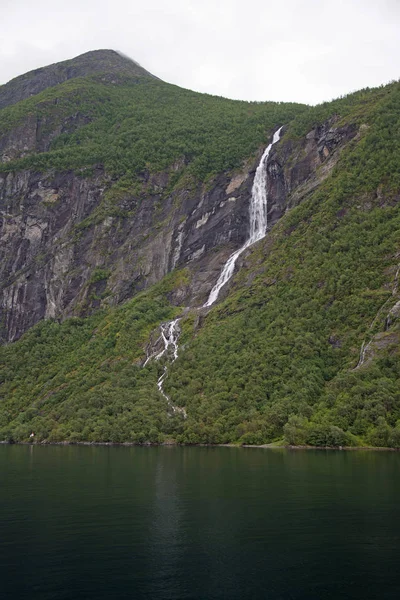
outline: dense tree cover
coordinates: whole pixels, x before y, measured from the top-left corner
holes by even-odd
[[[322,119],[336,114],[343,120],[367,125],[343,152],[333,173],[314,193],[283,217],[266,238],[249,250],[225,300],[211,309],[199,327],[196,310],[182,320],[181,353],[170,369],[164,386],[174,404],[186,407],[188,418],[173,414],[155,385],[163,365],[153,362],[142,368],[140,364],[151,330],[180,312],[166,301],[167,293],[176,285],[183,273],[173,273],[165,281],[120,307],[103,311],[84,319],[40,323],[15,344],[0,348],[0,438],[26,441],[33,430],[36,440],[159,442],[170,438],[182,443],[267,443],[283,439],[290,444],[400,446],[400,401],[399,322],[393,319],[388,326],[387,315],[399,298],[395,283],[399,263],[400,131],[400,85],[395,84],[376,90],[367,90],[297,115],[286,133],[294,138]],[[60,156],[65,166],[74,152],[83,157],[106,135],[102,159],[116,173],[133,165],[132,172],[148,163],[159,169],[184,153],[202,178],[247,156],[265,139],[265,129],[281,123],[279,110],[293,110],[284,105],[267,105],[275,110],[268,113],[264,105],[233,103],[231,110],[221,98],[204,97],[168,86],[168,103],[161,83],[137,85],[135,103],[125,110],[124,101],[134,92],[118,90],[123,118],[113,123],[113,110],[72,135],[58,140],[51,156]],[[144,106],[149,92],[154,103],[154,130],[147,129]],[[362,341],[371,342],[368,360],[357,369]],[[238,108],[250,111],[246,127],[241,125]],[[155,148],[140,147],[139,141],[148,135]],[[187,122],[179,130],[178,110],[187,115]],[[238,147],[231,129],[242,134]],[[164,118],[167,124],[155,135]],[[176,115],[168,106],[176,103]],[[131,133],[140,131],[134,143]],[[145,162],[134,162],[139,154]]]
[[[334,117],[339,119],[338,124],[342,123],[350,117],[353,123],[363,123],[370,118],[370,113],[376,108],[377,104],[391,96],[393,91],[398,85],[396,81],[376,88],[366,88],[339,98],[329,102],[325,102],[309,108],[297,115],[291,124],[291,133],[294,137],[306,135],[308,131],[317,126]]]
[[[190,173],[203,180],[209,176],[238,166],[266,142],[271,131],[307,109],[303,104],[268,102],[263,103],[236,101],[186,90],[159,80],[144,78],[132,81],[117,74],[111,82],[104,82],[97,76],[73,79],[0,111],[0,132],[5,132],[31,118],[41,119],[48,131],[56,131],[57,125],[68,122],[68,117],[80,115],[91,120],[74,131],[56,136],[49,152],[33,153],[19,160],[0,165],[0,169],[7,170],[26,168],[41,170],[48,168],[67,169],[103,164],[109,174],[133,179],[146,168],[155,171],[167,168],[178,160],[187,165]]]
[[[203,328],[188,337],[185,351],[172,368],[165,387],[176,403],[186,406],[189,415],[184,434],[178,438],[186,443],[199,441],[264,443],[279,439],[284,432],[287,442],[317,445],[371,444],[399,446],[400,406],[399,326],[394,323],[380,342],[376,360],[355,370],[363,340],[372,341],[376,333],[384,331],[387,312],[400,299],[394,281],[398,274],[400,217],[398,204],[400,183],[400,86],[392,86],[391,91],[369,114],[369,127],[362,140],[356,141],[340,160],[334,173],[309,199],[286,215],[266,239],[256,245],[236,279],[236,284],[227,299],[210,313]],[[247,285],[251,272],[264,272]]]
[[[174,272],[160,284],[120,307],[101,311],[85,319],[71,318],[61,324],[54,321],[41,322],[15,344],[0,347],[0,439],[27,440],[33,431],[35,441],[50,440],[131,442],[162,441],[174,430],[176,417],[171,415],[165,400],[158,392],[156,382],[162,367],[156,363],[143,370],[140,366],[144,348],[151,332],[159,323],[172,318],[178,310],[167,302],[166,296],[182,279],[182,272]]]

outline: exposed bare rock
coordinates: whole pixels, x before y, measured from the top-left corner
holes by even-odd
[[[42,318],[62,319],[67,316],[85,314],[104,304],[118,304],[158,281],[174,268],[187,267],[191,274],[189,282],[176,291],[171,298],[176,305],[201,306],[218,278],[222,266],[232,252],[241,246],[248,237],[249,219],[248,209],[255,169],[260,158],[256,157],[255,161],[235,173],[221,173],[207,188],[201,184],[187,189],[178,188],[170,194],[166,193],[170,177],[182,165],[176,164],[163,173],[153,174],[143,173],[143,187],[140,194],[127,192],[110,200],[109,191],[114,182],[99,167],[90,178],[83,178],[73,171],[40,173],[25,171],[0,175],[0,303],[1,339],[8,341],[14,340]],[[338,128],[330,121],[296,142],[283,138],[272,150],[268,164],[268,227],[272,227],[291,206],[298,203],[328,175],[345,144],[358,133],[354,126]],[[2,150],[12,155],[32,143],[44,143],[37,133],[37,125],[28,123],[25,137],[14,131],[16,143]]]

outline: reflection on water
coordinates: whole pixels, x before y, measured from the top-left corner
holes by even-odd
[[[56,600],[121,599],[247,599],[293,600],[400,598],[400,587],[396,573],[400,546],[399,495],[400,454],[373,452],[327,452],[224,448],[141,448],[0,446],[0,580],[4,598]]]

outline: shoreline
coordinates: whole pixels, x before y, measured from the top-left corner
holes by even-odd
[[[125,442],[84,442],[86,441],[74,442],[65,441],[59,442],[50,442],[46,441],[40,442],[18,442],[0,441],[0,445],[13,445],[36,446],[71,446],[100,447],[180,447],[185,448],[190,447],[229,448],[264,449],[277,450],[281,449],[286,450],[316,450],[320,451],[324,450],[337,451],[358,451],[362,450],[371,451],[381,451],[399,452],[400,448],[364,446],[317,446],[301,445],[297,446],[291,445],[273,444],[264,444],[258,445],[229,443],[225,444],[181,444],[174,442],[153,443],[149,442],[145,443]]]

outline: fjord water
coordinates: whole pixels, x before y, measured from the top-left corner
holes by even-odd
[[[255,600],[399,599],[398,558],[400,547],[400,453],[299,451],[229,448],[129,447],[64,447],[0,446],[0,598],[55,600],[123,599],[198,600],[228,599]]]

